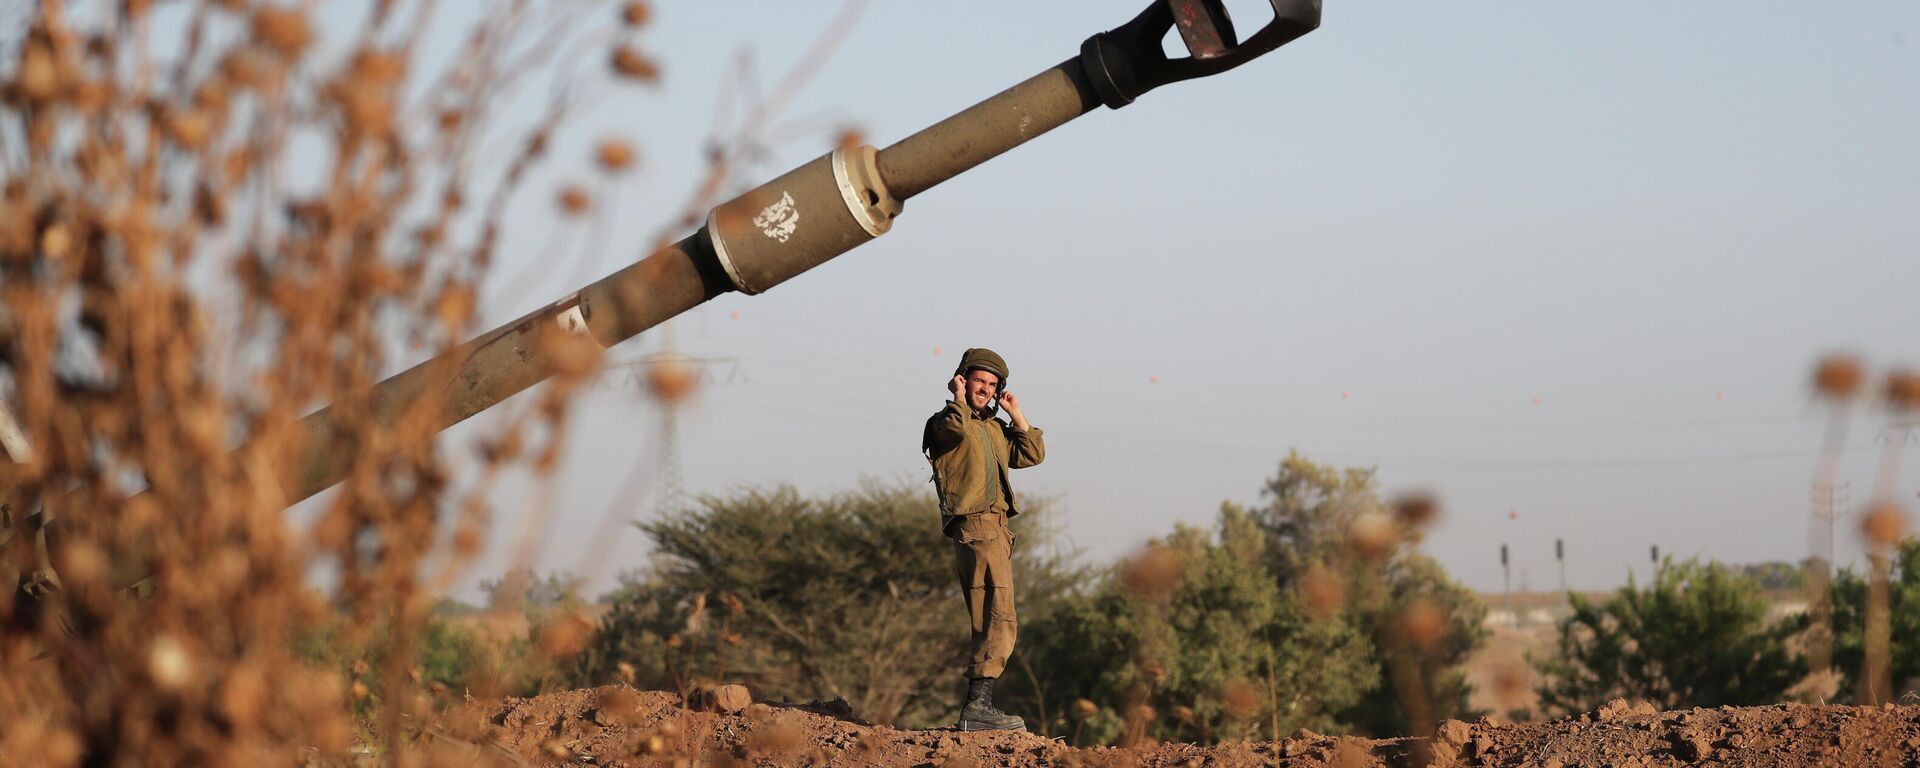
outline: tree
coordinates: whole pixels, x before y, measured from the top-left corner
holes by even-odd
[[[1766,618],[1768,603],[1757,580],[1719,564],[1691,561],[1665,564],[1644,590],[1631,581],[1611,599],[1598,603],[1578,594],[1570,595],[1574,613],[1560,623],[1555,657],[1536,661],[1545,681],[1539,688],[1543,708],[1565,712],[1585,711],[1615,697],[1646,700],[1661,708],[1748,706],[1776,702],[1807,673],[1806,660],[1789,647],[1789,640],[1806,626],[1805,616],[1769,623]]]
[[[1889,595],[1890,643],[1890,667],[1897,692],[1920,690],[1920,539],[1906,539],[1898,544],[1890,573]],[[1867,585],[1864,577],[1847,568],[1837,574],[1831,587],[1834,646],[1833,660],[1842,677],[1841,692],[1858,690],[1857,679],[1865,659],[1864,636]]]
[[[526,568],[517,568],[506,573],[501,579],[482,582],[481,589],[486,595],[486,607],[493,611],[514,610],[522,611],[530,620],[536,621],[558,610],[577,610],[585,604],[581,594],[585,584],[584,578],[570,571],[550,573],[543,577]]]
[[[1799,565],[1775,561],[1738,566],[1740,573],[1754,578],[1763,590],[1770,591],[1800,590],[1806,587],[1805,578],[1808,568],[1806,564]]]
[[[815,500],[788,487],[701,499],[697,508],[641,525],[660,559],[649,573],[626,577],[579,662],[583,682],[603,682],[621,674],[623,662],[642,684],[680,688],[695,679],[741,680],[759,689],[760,695],[847,699],[861,717],[877,722],[923,725],[946,721],[957,708],[967,633],[952,566],[951,543],[939,532],[937,503],[931,493],[911,486],[870,483],[854,491]],[[1014,522],[1021,609],[1043,606],[1049,593],[1071,587],[1081,577],[1045,544],[1046,532],[1033,521],[1045,516],[1043,503],[1030,502]]]
[[[1110,570],[1093,590],[1070,597],[1023,628],[1023,648],[1015,655],[1018,668],[1046,670],[1044,689],[1038,676],[1009,675],[1018,711],[1037,715],[1029,725],[1044,733],[1063,733],[1083,744],[1148,737],[1200,741],[1253,737],[1276,738],[1299,727],[1332,729],[1335,714],[1354,704],[1377,679],[1367,638],[1350,624],[1314,620],[1297,596],[1272,579],[1263,563],[1267,543],[1244,513],[1228,504],[1214,532],[1184,526],[1137,557]],[[1074,709],[1081,699],[1094,705],[1092,711]]]
[[[1452,581],[1440,565],[1417,550],[1422,528],[1432,520],[1435,505],[1428,499],[1408,498],[1390,508],[1379,494],[1372,468],[1339,468],[1315,463],[1292,451],[1262,489],[1263,504],[1245,512],[1268,540],[1264,560],[1274,580],[1295,587],[1321,582],[1320,588],[1340,593],[1331,613],[1373,639],[1379,683],[1337,719],[1356,731],[1383,736],[1416,733],[1441,719],[1470,716],[1471,685],[1465,679],[1464,664],[1486,640],[1485,607],[1471,591]]]
[[[1391,562],[1378,578],[1384,594],[1366,599],[1354,607],[1358,625],[1370,628],[1377,647],[1376,663],[1381,668],[1381,683],[1370,689],[1362,700],[1339,715],[1356,732],[1383,735],[1422,733],[1440,720],[1476,716],[1470,702],[1474,688],[1467,680],[1465,664],[1486,641],[1486,608],[1475,593],[1452,580],[1439,563],[1423,554],[1408,552]],[[1439,617],[1438,627],[1408,627],[1428,617]],[[1425,723],[1415,723],[1412,707],[1426,707]],[[1395,675],[1412,678],[1406,682],[1395,681]]]

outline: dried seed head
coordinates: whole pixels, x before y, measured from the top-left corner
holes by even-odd
[[[1171,547],[1156,544],[1148,547],[1127,560],[1121,566],[1119,576],[1122,589],[1132,595],[1152,599],[1160,599],[1170,594],[1182,580],[1185,564],[1180,554]]]
[[[676,360],[663,359],[648,366],[646,378],[649,390],[655,399],[665,404],[678,404],[690,396],[697,387],[697,377],[690,367]]]
[[[196,107],[217,114],[225,113],[230,105],[230,92],[224,82],[216,76],[194,91],[192,102]]]
[[[87,539],[77,539],[65,545],[65,563],[60,572],[62,580],[70,586],[81,585],[91,587],[108,583],[111,578],[111,567],[109,557],[96,543]]]
[[[24,47],[14,85],[20,95],[32,102],[40,102],[51,98],[59,91],[59,74],[53,53],[42,44],[30,43]]]
[[[463,523],[456,529],[451,543],[456,556],[463,559],[475,557],[480,553],[483,537],[479,526]]]
[[[616,666],[619,678],[626,684],[632,685],[637,677],[637,669],[630,663],[621,660]]]
[[[108,105],[113,95],[113,89],[109,83],[98,80],[83,80],[72,87],[69,97],[71,105],[81,111],[89,114],[96,113]]]
[[[196,108],[167,109],[163,122],[167,136],[175,143],[185,148],[195,150],[204,149],[212,133],[212,121],[204,111]]]
[[[297,9],[267,6],[256,11],[252,23],[253,36],[284,57],[292,58],[298,56],[312,41],[312,30],[305,16]]]
[[[42,232],[40,240],[40,250],[47,257],[57,259],[64,257],[72,246],[73,239],[67,227],[58,223],[50,225]]]
[[[1920,409],[1920,373],[1909,370],[1897,370],[1888,374],[1885,387],[1885,396],[1889,406],[1896,410],[1907,411]]]
[[[1522,664],[1508,663],[1500,666],[1494,671],[1494,692],[1502,705],[1511,708],[1520,704],[1528,692],[1531,685],[1531,671]]]
[[[629,27],[638,27],[646,24],[650,20],[651,10],[649,5],[641,0],[631,0],[623,5],[621,14],[622,18],[622,23]]]
[[[538,635],[538,645],[542,653],[548,657],[556,659],[572,657],[584,649],[591,636],[593,627],[591,621],[578,613],[566,612],[553,618],[540,628]]]
[[[1090,717],[1097,713],[1098,707],[1088,699],[1082,698],[1074,700],[1072,707],[1072,715],[1079,719]]]
[[[252,89],[258,89],[267,86],[271,79],[272,68],[263,55],[251,49],[241,49],[230,52],[222,58],[219,67],[221,76],[238,87]]]
[[[161,635],[149,645],[148,664],[149,672],[156,684],[165,689],[178,689],[186,685],[193,675],[194,665],[187,649],[171,636]]]
[[[1411,530],[1423,528],[1429,525],[1437,519],[1439,510],[1438,501],[1431,495],[1422,493],[1406,494],[1395,501],[1394,508],[1395,517],[1400,527]]]
[[[339,109],[348,136],[355,137],[381,136],[387,133],[394,119],[394,108],[387,90],[361,81],[350,80],[337,83],[331,92]]]
[[[1156,686],[1164,683],[1168,676],[1168,671],[1164,664],[1154,659],[1142,659],[1135,664],[1143,677]]]
[[[57,768],[68,768],[79,765],[82,752],[82,741],[69,730],[56,727],[43,718],[18,718],[19,722],[9,724],[8,738],[0,743],[0,760],[12,764],[49,766]]]
[[[1398,625],[1405,639],[1414,647],[1422,651],[1431,651],[1437,648],[1445,638],[1447,631],[1447,618],[1444,610],[1434,599],[1422,598],[1412,602],[1400,615]]]
[[[1300,578],[1298,588],[1302,602],[1309,613],[1319,619],[1330,619],[1346,609],[1347,598],[1346,589],[1342,580],[1323,567],[1315,566],[1305,571]]]
[[[445,287],[435,304],[434,313],[443,330],[456,335],[463,330],[467,322],[472,318],[477,297],[470,285],[453,284]]]
[[[1348,528],[1348,544],[1354,553],[1365,559],[1378,559],[1388,554],[1398,542],[1400,532],[1391,518],[1377,510],[1369,510],[1356,516]]]
[[[835,144],[838,148],[845,150],[851,150],[864,143],[864,136],[862,131],[856,127],[845,127],[836,135]]]
[[[1230,716],[1239,720],[1249,719],[1260,713],[1262,699],[1259,689],[1247,680],[1236,680],[1228,683],[1221,692],[1221,699],[1223,707]]]
[[[398,84],[404,76],[406,68],[406,58],[402,53],[368,48],[362,48],[354,54],[350,67],[351,77],[370,85],[388,87]]]
[[[1862,534],[1873,547],[1889,547],[1897,543],[1905,531],[1905,518],[1897,503],[1885,501],[1873,505],[1862,520]]]
[[[576,185],[568,185],[562,189],[558,197],[558,205],[564,213],[570,216],[578,216],[587,212],[591,206],[591,201],[588,192]]]
[[[602,169],[611,172],[619,172],[627,170],[634,164],[636,156],[635,152],[631,145],[624,140],[612,138],[601,140],[596,152],[598,162]]]
[[[237,726],[243,729],[254,726],[262,715],[268,701],[268,687],[265,674],[255,665],[248,664],[235,668],[220,685],[218,704],[221,712]]]
[[[611,60],[612,68],[622,77],[648,83],[658,82],[659,76],[659,69],[656,62],[631,46],[624,46],[615,50]]]
[[[1828,398],[1843,400],[1850,398],[1859,392],[1865,377],[1864,367],[1859,358],[1849,354],[1834,354],[1823,358],[1816,366],[1813,384],[1817,393]]]

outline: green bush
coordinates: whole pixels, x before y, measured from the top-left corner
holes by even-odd
[[[1146,596],[1128,588],[1123,566],[1096,576],[1051,546],[1045,504],[1029,499],[1014,524],[1020,640],[996,697],[1004,709],[1026,717],[1034,730],[1092,743],[1136,736],[1198,740],[1284,735],[1299,727],[1391,734],[1410,732],[1402,698],[1411,689],[1432,718],[1462,716],[1469,691],[1459,666],[1484,639],[1484,607],[1415,548],[1417,530],[1403,529],[1383,557],[1359,559],[1348,550],[1347,529],[1356,515],[1382,509],[1371,471],[1324,468],[1294,454],[1282,463],[1261,508],[1224,504],[1215,530],[1180,528],[1161,543],[1177,564],[1168,592]],[[968,634],[952,565],[952,543],[941,535],[933,494],[910,485],[869,484],[853,492],[812,499],[786,487],[702,499],[696,507],[641,526],[659,558],[647,572],[625,575],[574,669],[576,685],[627,679],[642,688],[681,689],[702,679],[747,682],[763,697],[845,698],[864,719],[913,726],[946,725],[957,711]],[[1429,645],[1383,654],[1403,612],[1421,602],[1442,611],[1444,631]],[[1308,570],[1336,574],[1349,598],[1323,618],[1310,617],[1298,585]],[[1394,687],[1386,670],[1396,660],[1405,682]]]
[[[1165,591],[1143,591],[1125,571],[1140,563],[1118,565],[1091,593],[1072,596],[1022,628],[1023,645],[1009,679],[1019,710],[1035,717],[1030,727],[1084,744],[1107,743],[1138,736],[1189,741],[1278,737],[1304,726],[1321,730],[1335,728],[1334,714],[1354,705],[1377,680],[1366,636],[1347,623],[1312,620],[1296,596],[1273,579],[1261,561],[1261,540],[1244,515],[1229,507],[1215,533],[1183,526],[1145,558],[1166,558],[1172,569]],[[1091,713],[1073,709],[1078,698],[1097,706]]]
[[[1543,708],[1563,713],[1589,710],[1615,697],[1646,700],[1663,709],[1759,705],[1777,702],[1807,673],[1805,659],[1790,647],[1790,639],[1806,627],[1805,616],[1771,623],[1765,618],[1769,606],[1758,580],[1716,563],[1702,564],[1692,559],[1678,564],[1667,561],[1645,589],[1630,582],[1612,598],[1598,603],[1577,594],[1570,595],[1574,613],[1560,623],[1555,656],[1535,661],[1544,680],[1539,689]]]
[[[1920,688],[1920,539],[1909,539],[1900,543],[1891,564],[1889,589],[1890,659],[1891,676],[1896,695]],[[1849,569],[1837,573],[1832,586],[1833,663],[1842,676],[1841,696],[1850,696],[1857,690],[1859,673],[1865,663],[1864,635],[1867,580]]]
[[[339,671],[347,680],[363,684],[368,694],[356,704],[356,712],[365,719],[379,703],[382,677],[392,650],[391,623],[383,621],[366,628],[355,627],[349,618],[341,615],[293,639],[294,657],[306,663]],[[458,699],[476,682],[487,676],[499,664],[475,631],[436,614],[425,621],[418,636],[419,648],[409,675],[418,674],[418,682],[436,694],[442,707]]]
[[[623,578],[577,667],[580,682],[590,684],[620,679],[624,663],[638,685],[674,689],[703,678],[748,682],[762,696],[814,699],[846,698],[860,716],[875,722],[920,725],[948,724],[958,710],[968,633],[952,561],[952,544],[940,533],[938,505],[931,492],[908,485],[869,484],[856,491],[818,499],[805,498],[790,487],[700,499],[699,507],[641,525],[659,558],[650,572]],[[1046,544],[1047,534],[1035,521],[1045,517],[1044,503],[1029,499],[1015,521],[1015,564],[1022,613],[1038,609],[1083,578]]]
[[[1406,709],[1409,695],[1430,719],[1467,716],[1470,689],[1461,666],[1484,641],[1484,608],[1473,593],[1450,580],[1438,564],[1416,552],[1417,525],[1398,529],[1384,554],[1361,558],[1351,549],[1349,529],[1359,514],[1384,512],[1370,470],[1324,467],[1292,453],[1267,483],[1261,507],[1223,504],[1214,532],[1181,527],[1163,543],[1182,563],[1178,585],[1162,604],[1127,591],[1121,572],[1109,573],[1092,591],[1062,600],[1057,613],[1028,616],[1013,668],[1044,670],[1044,674],[1009,675],[1022,714],[1037,715],[1037,728],[1091,744],[1140,735],[1187,740],[1283,736],[1298,727],[1389,735],[1415,732]],[[1416,603],[1426,603],[1444,620],[1428,645],[1396,642],[1400,618]],[[1300,589],[1310,572],[1335,582],[1345,597],[1318,619],[1308,614]],[[1223,705],[1228,690],[1245,697],[1248,685],[1256,699],[1253,715]],[[1077,698],[1097,707],[1090,717],[1071,709]]]
[[[1371,638],[1374,682],[1360,699],[1336,715],[1336,720],[1352,731],[1383,737],[1421,733],[1432,723],[1411,723],[1410,705],[1422,708],[1429,721],[1476,716],[1468,705],[1472,692],[1463,667],[1486,640],[1485,607],[1473,592],[1454,582],[1437,562],[1417,551],[1420,522],[1397,522],[1390,548],[1376,558],[1363,557],[1350,545],[1355,521],[1365,515],[1392,516],[1379,494],[1373,469],[1333,467],[1314,463],[1297,452],[1289,454],[1263,488],[1263,503],[1246,512],[1265,537],[1264,559],[1272,576],[1284,585],[1298,585],[1312,573],[1329,574],[1343,585],[1347,597],[1337,619]],[[1444,621],[1436,643],[1426,646],[1400,641],[1401,617],[1420,602],[1436,608]],[[1400,675],[1413,680],[1396,681],[1396,660]]]

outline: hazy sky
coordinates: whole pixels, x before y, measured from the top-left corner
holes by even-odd
[[[1013,475],[1019,492],[1050,497],[1063,540],[1107,561],[1182,522],[1209,524],[1223,499],[1250,502],[1290,448],[1321,462],[1377,467],[1385,491],[1432,490],[1446,510],[1426,549],[1473,588],[1499,590],[1498,544],[1514,545],[1514,586],[1556,587],[1552,540],[1566,538],[1573,587],[1607,588],[1646,568],[1649,547],[1729,561],[1796,560],[1806,556],[1810,474],[1823,423],[1805,387],[1812,360],[1831,349],[1862,353],[1874,373],[1920,361],[1920,5],[1913,2],[1328,3],[1322,29],[1229,75],[1162,88],[1121,111],[1099,110],[911,201],[891,234],[760,296],[723,295],[675,323],[680,352],[725,360],[679,421],[686,490],[692,495],[789,482],[810,493],[849,490],[863,480],[924,482],[919,426],[940,404],[960,349],[984,344],[1005,354],[1030,417],[1048,433],[1047,463]],[[747,54],[760,89],[771,87],[833,19],[831,3],[661,3],[644,43],[665,62],[660,89],[612,88],[564,137],[556,161],[517,203],[486,319],[504,322],[641,256],[696,180],[723,92],[743,92],[734,61]],[[1084,37],[1132,18],[1135,4],[1080,2],[871,3],[832,58],[788,104],[774,151],[740,180],[755,184],[827,150],[837,126],[855,125],[881,147],[1074,54]],[[604,515],[652,515],[648,497],[614,499],[630,479],[649,490],[660,414],[619,375],[581,406],[565,467],[546,488],[515,481],[499,496],[496,547],[458,591],[499,573],[522,514],[541,507],[549,541],[536,567],[592,574],[596,591],[648,555],[641,535],[620,526],[612,563],[586,563]],[[613,210],[601,250],[582,231],[556,236],[550,191],[565,180],[592,180],[587,147],[603,134],[633,138],[644,153],[640,177],[596,201]],[[1845,472],[1853,509],[1869,498],[1884,413],[1865,411],[1854,422]],[[1910,448],[1898,494],[1911,514],[1920,484],[1920,446]],[[612,351],[630,361],[658,348],[651,333]],[[1858,556],[1857,523],[1841,521],[1842,557]],[[489,415],[456,430],[449,444],[493,422]]]

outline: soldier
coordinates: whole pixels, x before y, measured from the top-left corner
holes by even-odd
[[[922,448],[931,463],[942,516],[943,531],[954,543],[956,570],[970,618],[971,650],[966,673],[970,683],[957,727],[961,731],[1025,729],[1023,718],[998,711],[991,701],[993,682],[1001,675],[1014,648],[1017,631],[1011,553],[1014,538],[1007,521],[1019,513],[1006,471],[1038,465],[1044,458],[1043,432],[1029,424],[1016,397],[1005,389],[1009,371],[1002,357],[988,349],[968,349],[948,386],[953,398],[925,424]],[[1002,408],[1012,423],[995,418]]]

